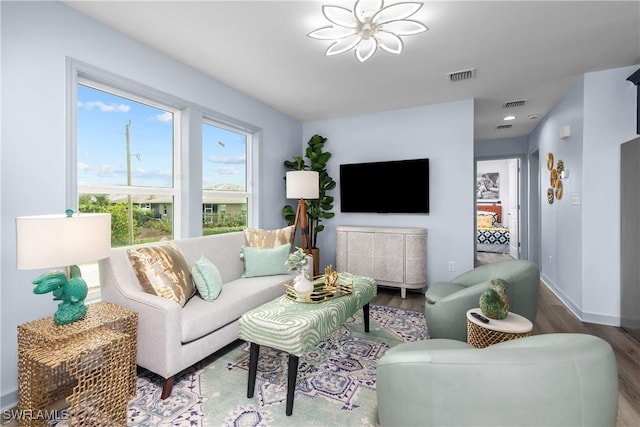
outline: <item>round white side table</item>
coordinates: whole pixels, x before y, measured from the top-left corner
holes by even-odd
[[[477,348],[483,348],[501,342],[515,339],[530,336],[534,325],[526,318],[515,313],[509,312],[503,320],[489,319],[489,323],[485,323],[480,320],[475,318],[471,313],[477,313],[485,317],[480,308],[474,308],[467,311],[466,315],[467,321],[467,342],[471,345]]]

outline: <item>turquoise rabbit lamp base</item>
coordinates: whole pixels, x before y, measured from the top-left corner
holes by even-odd
[[[33,291],[36,294],[43,294],[48,292],[52,292],[55,300],[62,301],[53,317],[56,324],[62,325],[72,323],[82,319],[88,311],[84,301],[88,293],[88,288],[81,275],[80,269],[76,264],[67,268],[68,273],[66,274],[60,271],[51,271],[43,274],[33,281],[36,286]]]

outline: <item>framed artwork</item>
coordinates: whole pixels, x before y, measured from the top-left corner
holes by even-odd
[[[500,177],[498,172],[491,172],[489,173],[481,173],[477,174],[476,189],[476,195],[478,200],[495,201],[499,199],[500,195],[499,189],[500,183]]]

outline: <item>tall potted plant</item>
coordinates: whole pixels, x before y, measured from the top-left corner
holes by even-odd
[[[286,171],[290,171],[309,170],[318,172],[319,176],[319,198],[314,200],[305,200],[309,226],[310,239],[312,248],[312,253],[314,261],[314,271],[318,272],[319,262],[319,250],[316,245],[318,233],[324,230],[323,220],[334,217],[333,208],[334,197],[329,195],[328,192],[336,188],[336,183],[329,175],[327,171],[327,163],[331,157],[331,153],[324,151],[324,144],[328,138],[316,134],[311,137],[305,151],[304,158],[299,156],[293,157],[293,160],[288,160],[284,161],[284,166]],[[285,205],[282,210],[283,215],[290,225],[294,223],[296,210],[292,205]]]

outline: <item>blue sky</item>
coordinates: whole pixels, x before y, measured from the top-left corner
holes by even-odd
[[[78,184],[103,185],[127,185],[126,127],[130,122],[131,184],[135,186],[144,186],[171,187],[173,178],[172,154],[173,150],[173,115],[169,112],[121,97],[106,93],[83,85],[78,85],[78,127],[77,131],[78,143]],[[205,188],[220,184],[232,184],[245,188],[246,139],[244,135],[229,131],[209,125],[203,125],[203,184]]]

